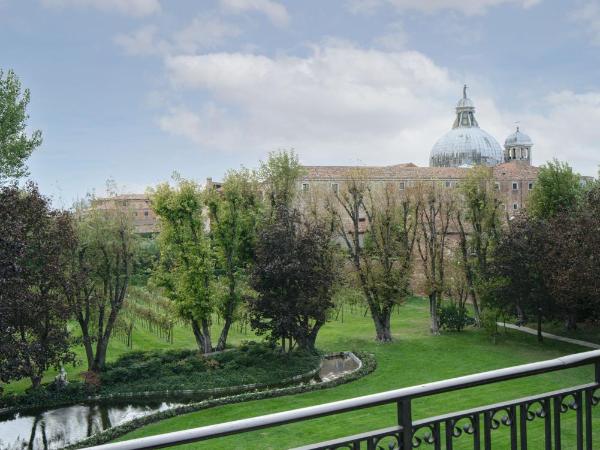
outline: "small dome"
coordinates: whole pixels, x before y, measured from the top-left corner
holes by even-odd
[[[458,127],[449,131],[436,142],[431,151],[430,162],[430,166],[435,167],[455,167],[481,165],[492,166],[499,164],[503,162],[503,150],[499,143],[488,133],[478,127]]]
[[[471,99],[465,97],[460,99],[456,106],[457,109],[462,108],[467,108],[474,109],[474,104]]]
[[[516,132],[507,137],[505,141],[505,146],[532,146],[533,142],[529,136],[519,130],[519,127],[517,127]]]

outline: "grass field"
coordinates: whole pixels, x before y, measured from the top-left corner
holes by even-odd
[[[428,307],[422,299],[412,299],[394,314],[392,329],[395,341],[391,344],[381,345],[373,341],[373,326],[369,317],[363,317],[362,311],[345,312],[343,324],[340,320],[326,324],[319,336],[318,347],[324,351],[365,350],[374,353],[379,365],[374,373],[360,380],[328,390],[226,406],[184,415],[146,426],[122,438],[122,440],[196,427],[313,405],[482,371],[548,359],[585,350],[571,345],[549,341],[539,345],[535,337],[512,331],[502,335],[494,346],[483,331],[471,330],[460,333],[446,333],[436,337],[430,336],[428,330]],[[396,417],[394,407],[386,406],[251,433],[177,447],[188,449],[272,449],[287,448],[393,425]],[[442,395],[415,401],[413,416],[419,418],[525,396],[592,381],[593,368],[580,368]],[[530,448],[542,448],[540,429],[541,420],[530,424]],[[567,431],[574,416],[573,412],[563,416],[565,436],[564,448],[574,448],[573,435]],[[507,449],[507,428],[495,432],[494,448]],[[183,338],[175,341],[175,345],[183,344]],[[233,342],[242,338],[236,334]],[[454,448],[468,448],[457,444]],[[471,438],[463,438],[465,444]]]

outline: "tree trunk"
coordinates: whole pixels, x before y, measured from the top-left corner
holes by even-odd
[[[438,293],[434,292],[429,295],[430,305],[430,317],[431,321],[430,326],[430,330],[432,335],[440,335],[439,330],[438,309],[437,307]]]
[[[229,330],[233,321],[231,317],[226,317],[224,320],[223,329],[222,327],[221,333],[219,337],[216,349],[217,351],[221,351],[225,349],[227,341],[228,335]]]
[[[387,343],[392,342],[391,326],[390,323],[391,310],[387,312],[383,311],[380,313],[376,311],[372,311],[372,316],[376,330],[376,341],[382,343]]]
[[[565,324],[565,330],[568,331],[573,331],[577,329],[577,324],[575,315],[573,313],[569,313],[566,315]]]
[[[80,326],[82,333],[82,340],[86,355],[87,365],[87,370],[89,371],[93,370],[94,362],[94,355],[91,337],[90,338],[88,327],[83,322],[79,321]]]
[[[476,327],[480,328],[481,326],[481,312],[475,291],[472,287],[469,293],[473,307],[474,317]]]
[[[192,328],[195,337],[198,348],[204,354],[212,352],[212,346],[210,336],[210,331],[207,320],[203,319],[200,324],[195,320],[191,320]]]
[[[42,376],[38,374],[37,374],[30,376],[31,384],[32,382],[32,387],[33,389],[37,389],[40,385],[41,384]]]
[[[95,372],[99,372],[104,369],[105,364],[106,356],[108,345],[108,339],[103,338],[99,338],[96,347],[96,354],[92,366],[91,370]]]
[[[537,336],[538,342],[542,343],[543,341],[542,328],[542,313],[541,308],[538,309],[537,320]]]

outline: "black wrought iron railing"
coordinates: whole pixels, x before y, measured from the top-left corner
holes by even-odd
[[[388,404],[396,404],[398,423],[394,426],[316,444],[307,445],[296,450],[337,449],[360,450],[407,450],[415,448],[454,449],[457,443],[466,449],[464,441],[469,440],[468,447],[477,450],[503,449],[590,450],[600,447],[600,442],[593,444],[593,431],[592,408],[600,402],[596,392],[600,387],[600,350],[564,356],[560,358],[476,374],[299,409],[122,442],[93,447],[93,450],[131,450],[161,448],[212,439],[297,422]],[[412,408],[413,400],[433,395],[578,367],[587,365],[595,365],[595,377],[590,383],[528,397],[413,421]],[[567,447],[563,443],[563,416],[569,412],[575,415],[574,420],[568,422],[576,429],[570,430],[576,442]],[[528,445],[528,429],[532,421],[541,421],[542,444]],[[508,444],[501,448],[492,446],[492,432],[502,427],[509,433]]]

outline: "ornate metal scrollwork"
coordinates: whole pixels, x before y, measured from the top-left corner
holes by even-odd
[[[536,400],[532,402],[525,404],[526,416],[526,421],[532,421],[538,418],[543,418],[547,416],[547,411],[544,402],[539,400]],[[531,410],[537,405],[539,407],[535,410]]]
[[[559,397],[560,399],[560,405],[559,409],[561,414],[562,414],[566,413],[569,409],[574,410],[576,410],[580,408],[580,406],[577,401],[575,394],[571,393],[569,393]],[[568,402],[567,401],[570,397],[572,400]]]
[[[600,403],[600,397],[597,393],[599,389],[595,389],[591,391],[591,405],[595,407],[597,405]]]
[[[464,433],[468,435],[472,435],[475,431],[476,421],[475,416],[471,415],[462,417],[451,420],[448,425],[452,427],[452,436],[456,438],[460,437]],[[464,422],[462,426],[460,422]]]
[[[498,429],[501,425],[510,426],[513,422],[512,415],[511,411],[507,408],[501,408],[490,412],[490,428],[494,430]],[[498,420],[495,416],[499,413],[506,413]]]
[[[373,443],[375,448],[378,450],[400,450],[400,439],[399,435],[394,433],[394,434],[385,435],[375,438]]]
[[[430,445],[434,444],[440,437],[435,435],[437,434],[434,424],[430,424],[428,425],[424,425],[413,430],[413,434],[412,445],[413,448],[418,448],[424,443]],[[422,436],[417,435],[423,430],[425,430]]]

